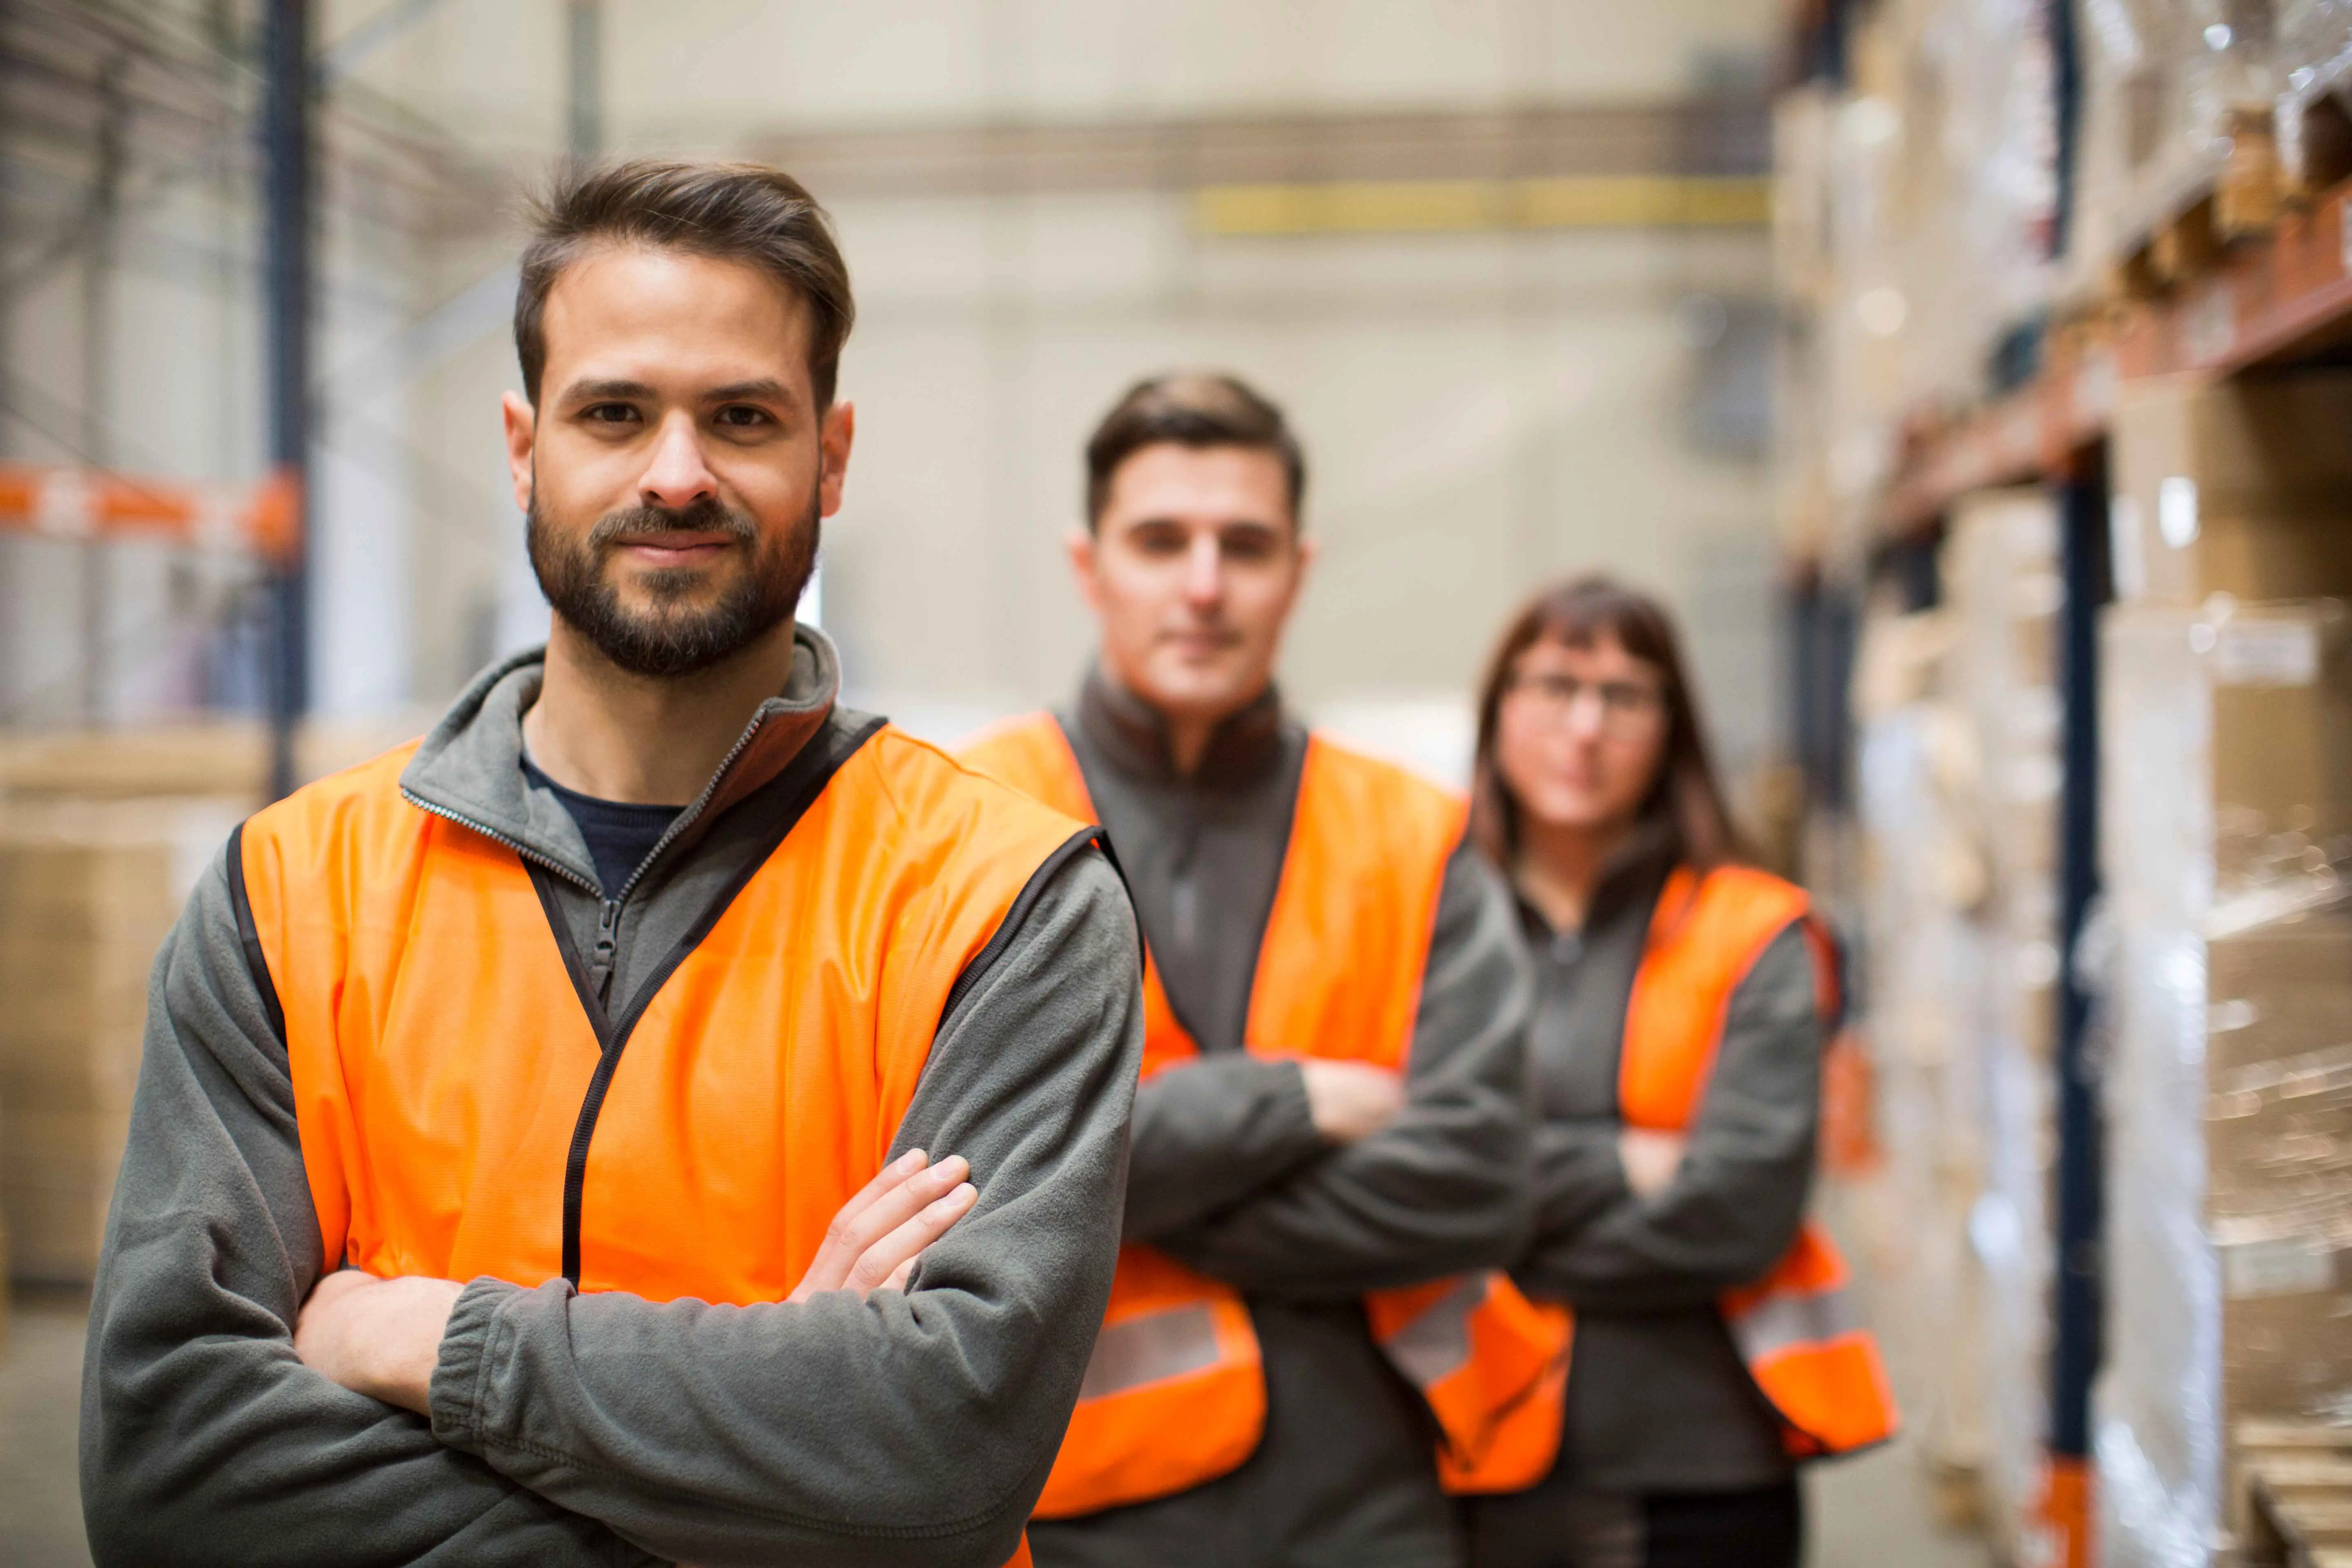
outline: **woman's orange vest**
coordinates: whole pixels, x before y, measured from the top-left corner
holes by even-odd
[[[309,787],[247,821],[231,859],[283,1018],[303,1158],[326,1257],[384,1276],[494,1277],[530,1287],[562,1274],[581,1289],[740,1304],[783,1300],[808,1268],[835,1212],[883,1166],[958,981],[992,942],[1041,868],[1090,841],[1096,832],[971,772],[924,744],[886,727],[856,742],[780,841],[635,995],[597,1006],[517,849],[410,802],[397,783],[414,745]]]
[[[1260,1058],[1340,1058],[1402,1071],[1407,1057],[1445,866],[1462,834],[1465,809],[1457,799],[1394,768],[1317,739],[1308,744],[1287,847],[1253,984],[1246,1047]],[[1266,1396],[1257,1339],[1241,1294],[1145,1245],[1123,1247],[1109,1307],[1068,1432],[1036,1511],[1039,1518],[1066,1518],[1183,1491],[1237,1468],[1255,1448],[1263,1429]],[[1559,1442],[1567,1342],[1565,1314],[1528,1302],[1499,1271],[1372,1294],[1364,1303],[1374,1341],[1426,1398],[1443,1435],[1440,1465],[1453,1475],[1497,1478],[1491,1490],[1528,1486],[1549,1468]],[[965,759],[1061,811],[1094,820],[1084,776],[1055,720],[1042,713],[995,730],[966,750]],[[1200,1049],[1173,1014],[1157,969],[1147,952],[1145,1077],[1195,1060]]]
[[[1619,1086],[1620,1112],[1625,1126],[1680,1133],[1689,1127],[1711,1074],[1733,993],[1776,936],[1800,921],[1815,944],[1824,1016],[1836,1015],[1834,963],[1801,889],[1758,869],[1724,865],[1700,877],[1686,867],[1673,872],[1659,898],[1624,1025]],[[1790,1249],[1763,1279],[1724,1295],[1719,1308],[1736,1346],[1760,1390],[1782,1418],[1785,1445],[1793,1458],[1806,1458],[1849,1453],[1890,1438],[1897,1426],[1897,1414],[1878,1350],[1846,1295],[1847,1267],[1825,1233],[1807,1220]]]

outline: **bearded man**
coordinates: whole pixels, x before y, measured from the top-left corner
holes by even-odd
[[[823,212],[792,179],[759,166],[634,163],[569,179],[542,205],[523,263],[514,325],[525,393],[505,399],[505,436],[533,563],[553,610],[549,643],[486,671],[425,740],[303,790],[246,822],[199,886],[156,965],[144,1060],[92,1312],[80,1458],[89,1538],[100,1563],[878,1563],[992,1568],[1027,1556],[1022,1532],[1071,1412],[1112,1278],[1141,1026],[1134,918],[1097,834],[838,701],[835,650],[793,613],[842,491],[856,422],[834,385],[853,310],[847,275]]]

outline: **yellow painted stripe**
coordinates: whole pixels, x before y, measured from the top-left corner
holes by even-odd
[[[1770,219],[1770,181],[1763,178],[1640,175],[1546,178],[1508,181],[1421,181],[1239,184],[1203,187],[1193,194],[1196,226],[1214,237],[1585,227],[1758,226]]]

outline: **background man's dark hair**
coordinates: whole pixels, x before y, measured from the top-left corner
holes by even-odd
[[[543,315],[546,298],[564,268],[601,244],[668,248],[755,267],[784,283],[812,311],[809,365],[817,408],[830,407],[835,393],[839,355],[853,324],[855,310],[848,274],[826,213],[800,184],[782,172],[759,164],[635,160],[565,174],[530,204],[532,237],[522,255],[513,334],[528,398],[537,405],[546,357]]]
[[[1236,447],[1273,453],[1284,466],[1294,528],[1301,524],[1306,475],[1303,453],[1280,408],[1236,377],[1222,373],[1192,372],[1166,374],[1141,381],[1129,390],[1101,421],[1087,445],[1087,512],[1089,530],[1097,528],[1118,467],[1146,447],[1171,442],[1195,448]]]

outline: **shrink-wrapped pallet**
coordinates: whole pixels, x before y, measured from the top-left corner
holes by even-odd
[[[2352,921],[2343,902],[2352,826],[2352,615],[2336,601],[2244,605],[2219,598],[2201,607],[2127,605],[2110,611],[2103,637],[2103,853],[2109,959],[2107,1326],[2096,1416],[2104,1560],[2115,1568],[2200,1568],[2229,1545],[2229,1433],[2247,1418],[2352,1419],[2352,1193],[2342,1151],[2352,1150]]]
[[[2049,1304],[2053,1268],[2049,1188],[2054,1158],[2055,855],[2059,774],[2055,622],[2060,602],[2057,502],[2046,489],[2022,489],[1969,496],[1955,509],[1941,568],[1948,599],[1958,628],[1956,659],[1960,697],[1981,759],[1981,781],[1973,804],[1986,868],[1986,890],[1977,921],[1982,941],[1981,997],[1975,1023],[1974,1056],[1983,1154],[1979,1191],[1969,1215],[1968,1237],[1981,1279],[1988,1523],[2011,1557],[2022,1555],[2035,1530],[2048,1429]]]
[[[1886,1212],[1900,1218],[1879,1242],[1878,1302],[1891,1342],[1928,1348],[1917,1388],[1906,1390],[1906,1420],[1946,1522],[1970,1523],[1978,1517],[1986,1447],[1979,1268],[1969,1244],[1969,1218],[1981,1188],[1983,1157],[1977,1043],[1983,1007],[1984,939],[1976,920],[1988,889],[1984,854],[1973,825],[1981,773],[1973,726],[1951,695],[1954,619],[1940,609],[1898,615],[1882,607],[1865,618],[1855,682],[1858,811],[1865,845],[1862,910],[1869,980],[1864,1025],[1874,1046],[1885,1160],[1879,1181]]]

